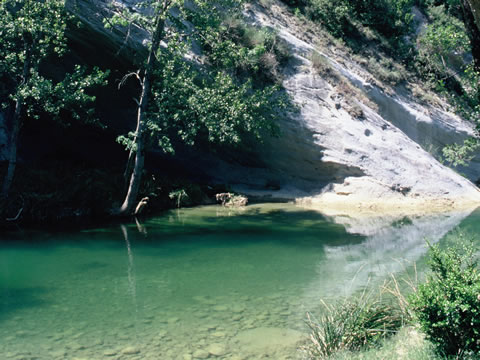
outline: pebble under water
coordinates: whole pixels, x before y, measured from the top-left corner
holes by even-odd
[[[442,225],[438,226],[438,218],[415,218],[393,222],[388,226],[367,227],[362,231],[336,219],[327,218],[320,213],[285,204],[266,204],[235,210],[214,206],[175,210],[145,221],[77,232],[22,232],[0,236],[0,359],[145,359],[180,360],[213,358],[239,360],[267,358],[281,360],[303,358],[299,347],[308,334],[304,321],[306,311],[318,311],[321,299],[333,301],[361,290],[366,284],[379,283],[391,273],[404,271],[393,258],[420,261],[425,253],[424,232],[433,233],[438,239],[460,223],[475,224],[479,221],[464,221],[469,214],[442,215]]]

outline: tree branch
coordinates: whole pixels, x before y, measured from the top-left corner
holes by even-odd
[[[118,86],[119,91],[120,90],[122,86],[123,87],[125,83],[128,79],[129,78],[133,76],[136,77],[139,82],[140,86],[143,87],[143,81],[139,75],[140,70],[137,70],[137,72],[133,72],[129,73],[124,76],[123,77]]]

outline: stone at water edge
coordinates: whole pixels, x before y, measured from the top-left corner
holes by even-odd
[[[110,357],[113,356],[117,355],[117,351],[113,350],[107,350],[105,351],[104,351],[103,355],[106,356]]]

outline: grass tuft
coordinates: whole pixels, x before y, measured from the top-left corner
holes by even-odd
[[[359,297],[345,300],[333,306],[323,302],[324,311],[318,319],[308,312],[306,323],[310,330],[310,343],[303,348],[308,358],[317,359],[327,358],[340,351],[356,351],[377,345],[382,340],[396,333],[404,324],[404,318],[402,312],[395,306],[378,295],[364,293]]]

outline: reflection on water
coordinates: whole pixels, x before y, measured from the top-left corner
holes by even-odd
[[[0,353],[3,359],[101,359],[200,359],[211,357],[226,359],[258,359],[265,355],[275,359],[296,359],[300,357],[296,347],[305,336],[304,311],[317,309],[320,299],[334,299],[362,289],[366,283],[380,283],[391,273],[401,273],[409,263],[421,260],[426,250],[424,238],[437,241],[459,224],[478,232],[478,213],[454,213],[421,217],[358,219],[346,217],[327,218],[317,212],[283,204],[266,204],[239,210],[210,207],[176,210],[146,221],[74,233],[36,233],[12,234],[0,244]]]
[[[132,303],[134,311],[135,325],[137,322],[137,318],[138,308],[137,301],[136,282],[134,262],[133,254],[130,243],[129,239],[128,230],[126,226],[122,224],[120,227],[125,241],[127,251],[128,259],[128,265],[127,269],[128,279],[128,289],[132,299]],[[139,223],[137,218],[135,218],[137,226],[139,228]]]
[[[427,251],[426,240],[432,243],[437,242],[464,219],[471,214],[473,210],[419,216],[401,217],[384,216],[359,219],[344,217],[333,218],[334,222],[344,225],[347,232],[365,235],[365,240],[360,243],[341,246],[325,246],[326,259],[318,264],[318,272],[330,275],[324,279],[319,279],[324,287],[329,287],[329,293],[335,294],[342,293],[347,296],[359,290],[363,286],[368,283],[373,286],[381,284],[389,274],[395,274],[403,272],[421,259]],[[315,293],[318,284],[313,283],[311,291]]]

